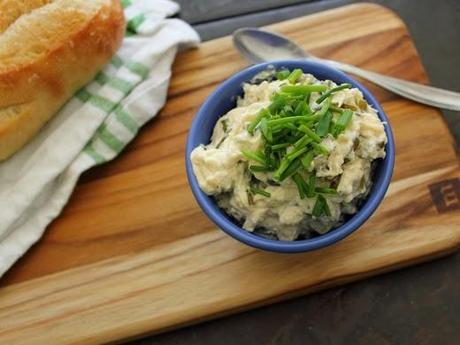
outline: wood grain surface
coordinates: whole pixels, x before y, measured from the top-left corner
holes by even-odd
[[[366,83],[381,102],[393,126],[397,148],[395,174],[386,199],[366,225],[342,242],[323,250],[297,255],[285,255],[261,252],[242,245],[219,231],[202,213],[194,201],[186,181],[184,162],[185,138],[193,115],[207,95],[224,79],[247,65],[231,46],[231,39],[227,37],[203,44],[197,49],[181,53],[176,62],[167,105],[156,120],[147,125],[139,136],[117,160],[93,170],[84,176],[64,212],[49,228],[41,241],[18,262],[0,282],[0,344],[45,343],[53,344],[110,342],[161,331],[249,308],[430,259],[456,250],[460,247],[459,176],[458,159],[452,138],[437,110],[404,100]],[[404,24],[391,12],[378,6],[361,4],[342,8],[274,25],[268,28],[285,34],[320,56],[352,63],[368,69],[419,82],[428,81]]]

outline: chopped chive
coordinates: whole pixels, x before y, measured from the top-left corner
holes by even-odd
[[[329,110],[319,121],[316,130],[316,134],[321,137],[323,137],[327,134],[329,133],[330,126],[332,118],[332,114]]]
[[[349,124],[351,120],[353,115],[353,111],[347,109],[342,112],[342,113],[335,124],[334,129],[334,136],[337,137],[340,133],[344,131]]]
[[[293,160],[305,153],[308,149],[307,147],[303,147],[303,148],[295,150],[291,152],[285,156],[286,158],[287,159],[292,161]]]
[[[247,129],[247,131],[251,134],[253,134],[255,129],[259,124],[260,121],[266,116],[267,116],[267,111],[266,109],[262,109],[256,117],[249,125]]]
[[[289,113],[293,113],[294,111],[291,105],[287,104],[289,105],[285,105],[283,108],[283,110],[286,114]]]
[[[281,159],[280,165],[274,175],[274,178],[279,181],[281,181],[281,175],[284,173],[291,163],[289,160],[285,159],[283,159],[282,161]]]
[[[311,109],[309,105],[311,96],[311,93],[307,93],[304,98],[304,101],[306,102],[307,108],[307,110],[310,114],[311,113]]]
[[[284,80],[288,78],[290,74],[290,71],[288,70],[281,70],[276,73],[276,78],[279,80]]]
[[[280,98],[275,100],[269,105],[268,109],[269,113],[273,114],[277,114],[284,106],[286,104],[286,100]]]
[[[272,134],[276,135],[277,138],[280,137],[284,136],[285,134],[284,132],[286,128],[284,126],[280,125],[273,125],[275,126],[271,126]]]
[[[272,151],[278,150],[289,147],[292,144],[288,143],[280,143],[282,144],[278,144],[271,146]]]
[[[337,121],[337,124],[345,127],[348,125],[352,117],[353,113],[353,111],[349,109],[346,109],[342,114]]]
[[[263,154],[256,152],[242,151],[242,153],[247,159],[256,161],[264,165],[266,164],[266,162]]]
[[[260,189],[251,187],[250,190],[253,195],[257,194],[261,195],[265,197],[271,197],[271,194],[270,193]]]
[[[327,216],[331,216],[331,214],[329,206],[327,202],[327,199],[323,197],[323,209],[325,213]],[[321,194],[320,196],[322,197]]]
[[[319,217],[324,214],[328,215],[326,216],[331,216],[331,214],[327,201],[322,195],[318,195],[316,202],[313,209],[312,214],[315,217]]]
[[[345,83],[341,85],[331,89],[320,96],[316,101],[318,104],[325,100],[327,98],[328,98],[334,93],[341,90],[351,88],[352,86],[351,84]]]
[[[312,215],[315,217],[318,217],[322,215],[323,209],[323,205],[322,200],[319,195],[316,200],[315,204],[312,211]]]
[[[319,187],[315,188],[315,190],[316,193],[325,194],[337,195],[338,194],[336,189],[330,188],[324,188]]]
[[[324,155],[328,155],[329,154],[329,150],[325,147],[322,145],[316,143],[312,143],[313,148],[318,152]]]
[[[292,131],[297,132],[298,130],[296,126],[292,123],[289,122],[284,125],[284,126]]]
[[[272,169],[272,171],[274,170],[277,165],[276,158],[275,160],[272,156],[272,151],[271,146],[267,145],[266,144],[265,151],[265,155],[266,165]]]
[[[300,168],[301,164],[300,160],[297,159],[293,161],[285,158],[283,158],[278,169],[277,170],[274,175],[274,178],[279,181],[281,181],[288,177],[294,173]]]
[[[318,143],[321,142],[321,138],[314,132],[308,127],[304,125],[300,125],[298,129],[303,132],[305,133],[312,139],[316,142]]]
[[[306,183],[302,177],[299,173],[295,173],[292,177],[292,178],[294,181],[296,183],[300,198],[303,199],[307,196],[307,189],[308,187]]]
[[[290,74],[287,79],[291,84],[295,84],[300,77],[302,76],[303,72],[301,69],[294,69]]]
[[[271,129],[268,125],[267,123],[267,119],[264,117],[263,117],[260,122],[259,125],[260,131],[261,129],[262,134],[266,140],[270,143],[273,141],[273,137]]]
[[[339,107],[335,106],[331,104],[329,108],[330,110],[336,112],[341,113],[346,109],[343,109]]]
[[[324,116],[327,112],[329,108],[331,103],[331,99],[329,97],[322,105],[319,111],[316,112],[316,115]]]
[[[314,156],[314,155],[313,151],[309,151],[303,156],[301,160],[302,164],[303,165],[305,169],[309,169],[313,160]]]
[[[311,142],[311,138],[306,134],[300,138],[297,142],[295,142],[293,146],[296,148],[300,148],[305,146],[309,144]]]
[[[279,119],[268,120],[267,123],[270,126],[278,125],[282,124],[286,124],[299,121],[302,120],[307,120],[312,116],[287,116],[289,117],[277,118]]]
[[[304,101],[300,101],[295,108],[294,113],[297,117],[298,116],[302,115],[306,113],[306,103]]]
[[[316,182],[316,178],[315,174],[312,173],[309,177],[307,193],[307,197],[310,198],[314,197],[316,195],[315,190]]]
[[[286,85],[281,88],[281,91],[290,94],[300,94],[307,95],[311,93],[312,92],[321,92],[327,90],[327,86],[318,84],[310,84],[308,85]]]
[[[314,123],[321,119],[323,115],[319,114],[314,114],[316,115],[312,115],[308,116],[308,120],[306,122],[309,124]]]
[[[298,171],[301,166],[301,163],[299,159],[297,159],[293,161],[292,162],[288,167],[281,175],[279,179],[279,181],[283,181],[287,178],[291,176]]]
[[[263,172],[268,172],[273,171],[273,169],[269,167],[265,166],[251,165],[250,167],[249,165],[249,170],[254,173]]]

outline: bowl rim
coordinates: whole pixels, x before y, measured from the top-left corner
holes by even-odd
[[[284,253],[294,253],[310,251],[331,245],[344,238],[360,228],[363,223],[373,214],[383,199],[390,183],[393,171],[395,158],[395,149],[394,138],[389,120],[381,106],[374,96],[360,83],[348,75],[323,63],[303,60],[278,60],[250,66],[234,74],[219,85],[207,98],[201,106],[193,119],[188,135],[186,147],[186,171],[190,187],[195,198],[203,211],[219,228],[232,237],[248,245],[261,250]],[[340,79],[344,82],[348,82],[361,91],[366,101],[376,109],[380,120],[384,122],[384,126],[388,141],[386,145],[386,156],[380,164],[381,170],[378,185],[374,183],[370,192],[363,205],[350,219],[340,226],[324,234],[309,239],[292,241],[288,241],[268,239],[245,230],[230,220],[218,206],[202,191],[194,174],[190,158],[190,154],[197,145],[194,140],[200,130],[199,119],[207,115],[206,109],[219,101],[226,89],[236,83],[242,84],[239,80],[249,81],[258,73],[272,66],[278,68],[282,67],[299,68],[304,71],[310,69],[323,70],[321,74],[327,74],[327,79],[334,80]]]

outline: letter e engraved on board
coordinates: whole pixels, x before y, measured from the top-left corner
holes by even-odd
[[[460,209],[460,180],[457,178],[442,181],[428,186],[429,188],[432,200],[437,209],[438,213],[443,213]]]

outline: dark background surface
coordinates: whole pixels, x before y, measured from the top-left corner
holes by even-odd
[[[191,345],[238,344],[293,344],[348,344],[385,345],[392,344],[455,345],[460,343],[460,253],[442,259],[307,296],[163,334],[135,341],[131,345],[166,345],[187,344]],[[378,0],[373,2],[381,4],[392,9],[402,17],[409,29],[433,85],[460,91],[460,0]],[[261,26],[356,2],[351,0],[300,1],[296,0],[177,0],[182,6],[180,17],[195,26],[204,41],[231,33],[237,28],[247,26]],[[458,144],[460,141],[460,113],[444,112],[445,116]]]

